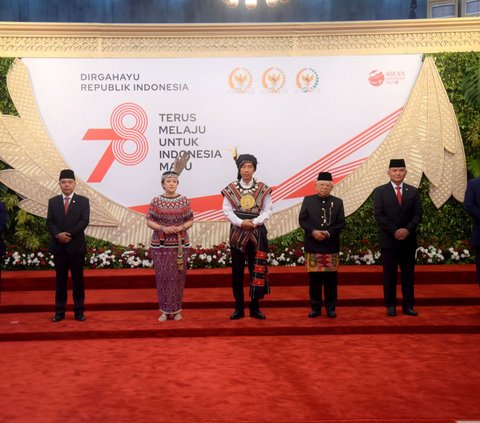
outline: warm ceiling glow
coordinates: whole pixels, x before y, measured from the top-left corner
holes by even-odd
[[[236,8],[238,6],[239,2],[239,0],[224,0],[224,1],[227,5],[228,7],[232,8]]]
[[[223,1],[228,7],[233,8],[237,8],[240,2],[241,1],[243,1],[246,8],[251,10],[256,8],[259,1],[255,0],[224,0]],[[265,1],[265,4],[269,7],[274,7],[278,5],[278,3],[284,4],[288,3],[289,0],[262,0],[260,1]]]
[[[266,2],[267,6],[272,7],[276,6],[278,1],[279,0],[266,0]]]

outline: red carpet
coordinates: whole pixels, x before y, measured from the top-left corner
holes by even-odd
[[[155,288],[154,269],[133,269],[97,270],[87,269],[84,273],[88,279],[90,289],[120,289]],[[475,283],[474,265],[430,265],[430,266],[416,266],[416,284],[430,284]],[[54,271],[3,271],[2,276],[2,289],[6,291],[19,290],[49,290],[54,289]],[[381,266],[373,265],[371,266],[341,266],[339,273],[339,285],[369,285],[382,283]],[[186,287],[208,287],[229,286],[231,269],[224,269],[195,269],[188,272]],[[308,281],[308,277],[303,266],[295,267],[269,267],[269,275],[273,286],[304,286]]]
[[[381,276],[378,266],[342,268],[337,319],[308,319],[308,289],[302,268],[272,269],[272,294],[262,304],[268,320],[260,321],[248,318],[233,322],[228,320],[232,305],[228,271],[196,271],[189,274],[185,296],[184,321],[158,323],[152,271],[88,271],[86,322],[75,322],[69,312],[65,321],[55,324],[50,322],[54,294],[52,274],[48,272],[4,272],[2,300],[0,307],[0,422],[337,422],[361,423],[422,422],[453,423],[459,420],[480,420],[480,290],[475,281],[473,266],[466,266],[418,267],[416,292],[419,317],[400,316],[387,319],[382,302]]]
[[[0,405],[4,422],[290,422],[453,422],[457,419],[477,419],[480,414],[478,383],[480,377],[478,359],[480,336],[444,335],[398,335],[350,336],[232,337],[68,341],[6,343],[2,345],[2,378],[0,382]]]

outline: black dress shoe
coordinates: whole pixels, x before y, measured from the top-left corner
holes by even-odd
[[[387,307],[386,315],[390,317],[393,317],[397,315],[396,308],[394,307]]]
[[[53,318],[50,320],[53,322],[58,322],[62,320],[64,320],[65,316],[66,315],[59,314],[55,314]]]
[[[402,310],[403,314],[411,316],[418,316],[418,312],[416,312],[413,308],[409,307],[404,307]]]
[[[267,318],[266,317],[260,310],[256,310],[254,311],[250,311],[250,317],[257,319],[263,320]]]
[[[75,314],[75,320],[80,321],[85,321],[86,319],[86,318],[83,313],[81,314]]]
[[[333,309],[329,309],[331,310],[327,310],[327,316],[330,318],[336,318],[336,311]]]
[[[321,316],[321,311],[313,310],[310,313],[309,311],[308,317],[311,318],[315,318]]]
[[[230,316],[230,320],[236,320],[245,317],[245,314],[243,310],[236,309],[232,315]]]

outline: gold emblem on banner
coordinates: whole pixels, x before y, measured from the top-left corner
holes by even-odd
[[[255,204],[255,200],[253,196],[250,194],[249,194],[242,196],[242,197],[240,201],[241,206],[244,210],[248,210],[252,208]]]

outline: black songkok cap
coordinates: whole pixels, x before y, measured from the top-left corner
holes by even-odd
[[[318,174],[317,181],[323,180],[321,181],[333,181],[331,173],[327,172],[321,172]]]
[[[236,160],[236,164],[238,169],[240,169],[242,165],[246,162],[250,162],[253,164],[255,171],[257,167],[257,161],[256,157],[250,154],[241,154]]]
[[[64,179],[71,179],[75,180],[75,175],[73,170],[69,169],[62,169],[59,176],[59,180]]]
[[[389,168],[402,168],[406,167],[406,165],[404,159],[391,159],[389,164]]]

